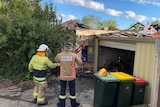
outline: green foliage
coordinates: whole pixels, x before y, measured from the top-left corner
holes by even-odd
[[[134,31],[139,31],[145,26],[138,22],[135,24],[130,24],[129,28],[127,29]]]
[[[102,21],[102,19],[100,17],[92,15],[91,13],[90,15],[84,16],[82,19],[82,23],[83,23],[93,29],[101,29],[105,27],[107,27],[111,30],[115,29],[119,29],[116,27],[118,26],[116,21],[112,20],[113,19],[107,20]]]
[[[90,27],[90,28],[97,29],[99,28],[99,24],[101,24],[101,18],[97,16],[95,16],[91,14],[86,16],[85,15],[82,19],[82,22]]]
[[[117,26],[118,26],[116,21],[115,21],[111,19],[110,20],[104,21],[103,25],[104,27],[108,27],[110,29],[108,30],[113,30],[118,29]]]
[[[0,75],[2,75],[7,78],[14,79],[23,79],[28,72],[28,64],[33,54],[35,54],[36,50],[41,43],[45,43],[46,44],[50,47],[51,51],[50,57],[51,57],[53,62],[53,58],[58,51],[59,52],[64,43],[68,41],[68,40],[72,40],[74,36],[71,30],[62,28],[60,25],[61,21],[58,20],[56,16],[56,12],[55,8],[51,5],[46,4],[44,8],[41,7],[38,2],[33,3],[35,4],[31,4],[26,0],[8,0],[10,1],[6,3],[2,3],[2,5],[0,8]],[[66,36],[62,37],[63,33],[68,36]],[[32,6],[32,10],[31,8],[30,6]]]
[[[160,24],[160,20],[156,20],[152,22],[154,24],[152,25],[159,24]]]

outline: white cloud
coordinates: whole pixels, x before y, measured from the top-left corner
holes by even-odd
[[[113,9],[106,9],[105,12],[106,13],[113,16],[119,16],[123,14],[123,12],[122,11],[118,11]]]
[[[64,4],[68,4],[72,5],[79,6],[91,9],[96,10],[100,10],[101,11],[105,9],[104,6],[104,4],[102,3],[97,2],[90,0],[55,0],[56,2]]]
[[[160,1],[158,0],[131,0],[129,1],[135,2],[141,4],[149,4],[154,5],[160,7]]]
[[[138,22],[142,22],[148,19],[146,16],[142,15],[137,15],[135,12],[131,11],[125,11],[126,15],[127,20],[128,19],[131,19],[137,21]]]
[[[102,12],[105,8],[104,9],[104,4],[92,1],[87,3],[86,2],[86,7],[88,4],[88,6],[91,10],[92,8],[96,10],[102,10]]]
[[[61,17],[63,22],[70,20],[73,20],[78,19],[73,15],[60,14],[60,18]]]
[[[156,21],[160,21],[160,18],[151,17],[152,22]]]
[[[119,16],[123,14],[123,12],[112,9],[105,9],[105,7],[103,3],[92,1],[94,0],[55,0],[56,2],[64,4],[68,4],[72,5],[79,6],[94,10],[99,11],[101,11],[109,15],[114,16]]]
[[[54,0],[59,3],[68,4],[76,6],[78,6],[94,10],[103,12],[109,15],[114,16],[120,16],[124,14],[125,15],[123,11],[119,11],[114,9],[106,8],[105,7],[103,3],[92,1],[94,0]],[[135,12],[131,11],[125,11],[126,15],[126,16],[127,19],[131,19],[139,22],[142,22],[148,19],[146,16],[142,15],[137,15]],[[147,0],[130,0],[130,1],[139,3],[143,4],[151,2],[152,1],[150,0],[151,1]],[[76,18],[76,17],[72,15],[70,16],[68,15],[64,17],[65,21],[67,19]],[[154,2],[151,3],[157,2],[154,0],[153,0]]]
[[[156,21],[157,19],[154,17],[151,18],[152,21]]]
[[[55,0],[53,1],[57,2],[61,4],[64,4],[66,2],[63,0]]]

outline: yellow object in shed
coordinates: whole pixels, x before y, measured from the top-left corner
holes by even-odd
[[[104,68],[103,68],[99,70],[99,75],[102,76],[107,76],[107,70]]]
[[[122,72],[111,72],[110,74],[114,76],[120,80],[134,80],[134,77],[126,73]]]

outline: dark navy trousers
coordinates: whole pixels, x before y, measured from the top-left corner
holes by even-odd
[[[66,95],[66,88],[68,83],[69,87],[69,91],[71,96],[75,96],[75,79],[71,81],[68,81],[60,80],[60,89],[61,87],[60,91],[60,95]]]

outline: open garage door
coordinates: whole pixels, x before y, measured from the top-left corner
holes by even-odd
[[[134,62],[135,52],[136,45],[135,44],[125,43],[118,42],[104,41],[100,41],[99,48],[99,55],[98,68],[100,68],[105,67],[107,70],[112,72],[113,71],[120,71],[133,75]]]

